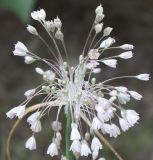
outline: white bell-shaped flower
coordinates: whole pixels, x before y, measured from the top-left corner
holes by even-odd
[[[101,124],[100,120],[96,117],[94,117],[92,121],[91,128],[94,130],[99,130],[101,128]]]
[[[33,132],[37,133],[41,131],[42,129],[41,123],[40,120],[37,120],[33,123],[32,124],[30,128]]]
[[[110,124],[108,131],[108,135],[109,133],[110,137],[114,137],[115,139],[119,134],[120,136],[121,131],[120,133],[120,130],[117,125],[116,125],[112,123],[113,124]]]
[[[146,73],[142,74],[140,74],[136,76],[137,79],[145,81],[148,81],[150,77],[150,75]]]
[[[81,156],[86,156],[87,157],[90,153],[91,155],[91,151],[88,144],[84,139],[81,144]]]
[[[51,157],[59,155],[58,154],[58,149],[56,143],[52,142],[49,146],[47,150],[47,154],[51,156]]]
[[[92,153],[92,159],[95,160],[96,160],[99,154],[99,150],[94,150]]]
[[[130,128],[130,125],[127,120],[123,118],[119,118],[119,123],[122,130],[123,131],[125,132],[126,131]]]
[[[125,104],[130,101],[130,95],[125,92],[125,93],[120,92],[119,94],[118,92],[118,99],[121,104]]]
[[[102,149],[102,145],[98,138],[94,136],[93,140],[92,138],[91,147],[92,152],[93,151]]]
[[[133,57],[133,53],[130,51],[126,51],[128,52],[124,52],[117,56],[123,59],[129,59]]]
[[[80,131],[79,133],[78,127],[76,123],[72,123],[71,126],[72,129],[71,130],[70,140],[73,140],[71,141],[76,140],[80,140],[81,138]]]
[[[19,119],[23,118],[23,117],[25,113],[25,105],[20,105],[22,106],[18,106],[13,108],[9,111],[6,113],[7,117],[11,119],[15,117],[18,117]]]
[[[28,51],[27,47],[21,42],[19,40],[15,46],[15,50],[13,52],[14,55],[17,56],[26,56]]]
[[[27,122],[31,125],[34,124],[38,119],[39,121],[40,113],[41,112],[37,111],[32,114],[27,118]]]
[[[70,151],[72,151],[74,153],[80,153],[81,151],[81,144],[79,140],[74,140],[71,145],[70,147]]]
[[[35,150],[36,148],[36,141],[34,136],[32,136],[26,141],[25,145],[25,149],[26,148],[30,150]]]
[[[115,59],[105,59],[107,60],[102,60],[102,64],[103,63],[108,66],[112,68],[116,68],[117,62],[117,60]]]
[[[24,94],[25,95],[27,99],[29,99],[35,94],[36,90],[37,89],[29,89],[31,90],[27,90]]]
[[[33,11],[31,14],[31,17],[35,20],[39,21],[43,21],[44,23],[46,16],[46,11],[45,13],[44,9],[41,9],[37,11]]]
[[[122,117],[126,119],[132,128],[133,125],[134,127],[135,122],[136,124],[139,119],[139,114],[134,110],[125,110],[121,111],[121,113]]]

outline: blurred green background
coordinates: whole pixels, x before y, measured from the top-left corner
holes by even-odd
[[[35,65],[25,65],[22,58],[13,56],[12,51],[14,48],[14,44],[19,40],[23,42],[32,50],[46,56],[47,51],[38,39],[28,34],[25,28],[27,23],[29,23],[37,26],[30,18],[30,12],[43,7],[47,13],[47,19],[52,19],[58,15],[63,21],[64,30],[63,30],[71,59],[75,62],[82,48],[92,22],[94,15],[94,10],[99,3],[103,4],[106,17],[104,20],[105,26],[110,26],[115,28],[111,35],[117,39],[117,44],[130,43],[134,44],[135,46],[134,52],[135,54],[134,58],[128,61],[120,61],[116,71],[105,67],[98,80],[118,75],[134,75],[139,73],[148,72],[152,75],[153,71],[153,0],[108,0],[98,1],[88,0],[58,0],[54,1],[50,0],[0,0],[0,124],[1,128],[0,133],[0,160],[5,160],[5,150],[7,135],[14,121],[6,119],[5,113],[12,107],[17,105],[24,100],[23,94],[26,90],[37,86],[41,81],[34,71]],[[121,81],[117,84],[126,86],[130,89],[136,90],[144,95],[143,99],[140,103],[134,101],[128,105],[130,107],[136,109],[141,115],[140,123],[135,127],[124,133],[116,139],[108,139],[126,160],[153,160],[153,109],[152,105],[153,95],[153,82],[152,79],[147,83],[140,82],[133,80],[125,81]],[[23,147],[26,140],[31,134],[28,125],[23,121],[16,131],[11,144],[11,152],[14,160],[26,160],[27,158],[30,160],[47,160],[52,159],[46,155],[46,149],[51,140],[51,134],[48,128],[49,122],[44,120],[43,124],[44,128],[43,132],[38,135],[38,149],[32,152],[28,151]],[[101,154],[109,160],[115,160],[115,158],[105,146]]]

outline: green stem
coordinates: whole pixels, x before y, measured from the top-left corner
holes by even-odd
[[[67,160],[73,160],[74,159],[71,151],[70,150],[71,141],[70,141],[71,127],[71,123],[72,121],[70,112],[68,112],[66,118],[67,118],[66,127],[66,135],[65,136],[66,140],[65,138],[66,142],[66,156]]]

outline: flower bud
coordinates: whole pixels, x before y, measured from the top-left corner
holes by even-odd
[[[25,56],[25,60],[23,61],[27,64],[30,64],[34,62],[36,59],[32,58],[34,57],[29,56]]]
[[[104,14],[103,13],[99,13],[96,15],[95,22],[96,24],[103,20],[104,16]]]
[[[106,48],[110,47],[114,42],[115,44],[115,39],[110,37],[109,36],[106,40],[102,41],[101,45],[100,43],[100,48]]]
[[[53,21],[46,21],[45,24],[46,29],[50,32],[50,31],[53,32],[55,31],[55,26]]]
[[[44,71],[40,68],[36,67],[38,68],[35,68],[35,70],[38,74],[43,75],[44,73]]]
[[[34,35],[38,35],[38,33],[35,27],[34,27],[30,25],[28,25],[27,28],[28,32]]]
[[[94,76],[91,80],[91,83],[94,84],[96,83],[96,78]]]
[[[90,134],[91,133],[87,132],[85,134],[85,139],[87,142],[90,138]]]
[[[133,45],[129,44],[125,44],[119,47],[120,48],[126,50],[131,50],[135,47]]]
[[[60,29],[58,29],[55,34],[55,37],[60,40],[62,41],[64,37],[64,36]]]
[[[103,34],[104,37],[109,36],[112,31],[112,28],[110,27],[108,27],[104,29]]]
[[[133,57],[133,53],[130,51],[126,51],[128,52],[124,52],[117,56],[123,59],[129,59]]]
[[[56,28],[60,29],[62,27],[62,23],[58,16],[56,17],[58,18],[54,19],[54,24]]]
[[[95,27],[96,34],[100,33],[101,32],[103,27],[103,23],[99,23],[101,24],[96,24]]]
[[[103,8],[101,4],[98,6],[97,7],[95,10],[95,13],[98,14],[99,13],[103,13]]]

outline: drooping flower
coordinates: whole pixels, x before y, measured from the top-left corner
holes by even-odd
[[[119,128],[116,126],[118,125],[116,125],[112,123],[113,124],[110,124],[108,131],[108,135],[109,133],[110,137],[114,137],[115,139],[119,134],[120,136],[120,132],[121,133]]]
[[[88,144],[84,139],[81,144],[81,156],[87,156],[92,153],[91,152],[91,151]]]
[[[32,136],[26,141],[25,145],[25,149],[26,148],[30,150],[35,150],[36,148],[36,141],[34,136]]]
[[[101,148],[102,150],[102,145],[98,138],[96,137],[95,136],[92,140],[91,145],[91,150],[93,151],[98,150],[98,152]]]
[[[58,154],[58,149],[56,143],[52,142],[49,146],[47,150],[47,154],[48,154],[52,157],[59,155]]]
[[[131,127],[127,120],[123,118],[119,118],[120,128],[121,126],[122,131],[124,131],[124,132],[128,130],[129,128],[130,127]]]
[[[94,160],[98,157],[99,153],[99,150],[94,150],[92,153],[92,159]]]
[[[70,138],[70,140],[80,140],[81,138],[81,136],[79,132],[77,124],[73,123],[71,127],[72,127]]]
[[[99,130],[101,128],[101,124],[100,120],[96,117],[94,117],[92,121],[91,129],[92,128],[94,130]]]
[[[40,113],[38,110],[37,112],[35,112],[32,114],[27,118],[27,122],[31,125],[33,124],[39,119]]]
[[[28,100],[30,98],[35,94],[36,90],[37,89],[29,89],[31,90],[27,90],[24,94]]]
[[[136,124],[139,119],[139,115],[136,111],[128,109],[129,110],[125,110],[121,111],[121,114],[123,118],[127,119],[127,120],[130,125],[130,126],[134,126],[135,122]]]
[[[81,151],[81,142],[78,140],[74,140],[71,145],[70,147],[70,151],[72,151],[74,153],[80,153]]]
[[[15,107],[6,113],[7,117],[11,119],[15,117],[18,117],[20,119],[24,116],[25,112],[25,105],[23,105]]]
[[[41,131],[42,129],[41,123],[40,120],[36,120],[36,121],[33,122],[35,123],[32,123],[30,128],[33,132],[37,133]]]

